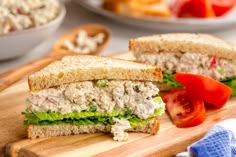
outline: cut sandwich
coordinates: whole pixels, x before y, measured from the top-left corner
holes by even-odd
[[[54,62],[43,69],[29,76],[28,80],[30,91],[29,96],[26,101],[26,110],[23,114],[26,116],[25,125],[28,125],[28,137],[32,139],[55,136],[70,135],[83,133],[110,132],[114,133],[114,139],[120,141],[127,140],[128,135],[125,131],[141,132],[145,133],[156,134],[159,128],[159,123],[157,116],[161,115],[165,111],[165,106],[158,94],[159,90],[155,82],[162,81],[162,76],[161,69],[156,66],[141,64],[112,58],[83,55],[81,56],[73,56],[65,57],[60,61]]]
[[[223,40],[210,35],[204,34],[172,33],[174,34],[166,34],[149,36],[131,39],[129,45],[130,51],[132,51],[138,62],[141,62],[156,65],[161,67],[163,75],[163,83],[160,84],[159,89],[165,92],[182,86],[174,79],[173,74],[183,72],[188,73],[192,73],[207,76],[219,81],[225,84],[230,87],[233,91],[232,95],[236,97],[236,46],[231,43],[227,42]]]

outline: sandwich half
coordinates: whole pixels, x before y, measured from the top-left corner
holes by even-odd
[[[26,119],[24,123],[28,126],[28,137],[32,139],[55,136],[70,135],[83,133],[110,132],[114,135],[114,139],[120,141],[127,140],[128,136],[127,131],[156,134],[159,128],[159,122],[157,117],[163,113],[165,109],[165,105],[158,94],[159,90],[156,83],[162,80],[162,76],[161,69],[156,66],[137,63],[112,58],[84,55],[73,56],[65,57],[61,60],[53,63],[41,70],[29,76],[28,81],[30,92],[26,102],[26,109],[23,113]]]
[[[174,79],[173,74],[182,72],[202,75],[210,77],[223,83],[230,87],[233,91],[232,95],[236,97],[236,46],[231,43],[227,42],[223,40],[210,35],[204,34],[178,33],[171,34],[166,34],[141,37],[135,39],[131,39],[129,43],[129,48],[133,53],[136,58],[136,61],[150,64],[155,65],[161,67],[163,75],[163,81],[158,88],[162,91],[166,91],[181,87],[181,85]]]

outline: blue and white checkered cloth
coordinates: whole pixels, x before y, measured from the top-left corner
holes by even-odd
[[[236,157],[236,119],[228,119],[217,124],[211,129],[208,132],[203,138],[189,146],[187,149],[187,152],[183,152],[176,155],[176,157]]]

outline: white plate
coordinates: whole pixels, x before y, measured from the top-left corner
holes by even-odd
[[[187,18],[181,19],[175,18],[171,18],[151,17],[139,18],[128,16],[121,15],[105,10],[101,7],[102,1],[103,0],[73,0],[82,6],[83,7],[95,13],[99,14],[116,21],[133,26],[137,26],[142,28],[156,30],[182,32],[200,32],[221,30],[236,26],[236,8],[234,9],[229,13],[225,16],[223,17],[211,19],[199,19]]]

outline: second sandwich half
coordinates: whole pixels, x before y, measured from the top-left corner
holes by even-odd
[[[104,57],[99,57],[83,55],[84,56],[74,56],[66,57],[29,76],[29,85],[30,91],[28,99],[26,101],[26,110],[23,114],[26,116],[25,124],[28,125],[28,137],[32,138],[58,136],[84,133],[105,132],[110,132],[114,135],[114,139],[120,141],[127,140],[128,135],[125,131],[141,132],[155,134],[159,128],[159,121],[156,117],[164,113],[165,105],[158,94],[159,90],[155,83],[162,80],[162,76],[161,69],[155,66],[142,64],[116,59]]]

